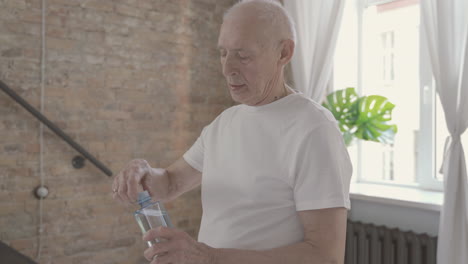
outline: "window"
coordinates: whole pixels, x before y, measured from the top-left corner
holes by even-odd
[[[381,42],[382,51],[381,55],[382,57],[382,80],[390,84],[394,79],[394,31],[392,30],[393,31],[389,31],[381,33],[380,32],[382,43]]]
[[[438,190],[442,190],[442,175],[439,171],[445,139],[448,134],[442,109],[434,87],[424,36],[420,26],[420,9],[419,0],[357,0],[347,1],[344,13],[335,55],[333,81],[335,90],[356,86],[359,95],[370,95],[375,94],[387,97],[395,106],[392,116],[392,123],[398,125],[398,131],[393,144],[385,145],[376,142],[358,141],[349,149],[355,169],[354,178],[359,182],[392,184]]]

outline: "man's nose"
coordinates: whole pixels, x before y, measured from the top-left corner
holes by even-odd
[[[223,74],[226,76],[231,76],[239,74],[239,70],[238,65],[234,57],[228,55],[224,60],[223,65]]]

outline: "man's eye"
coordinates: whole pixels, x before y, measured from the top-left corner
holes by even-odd
[[[238,53],[239,58],[242,59],[246,59],[249,57],[245,54]]]
[[[225,51],[220,51],[220,55],[221,57],[225,57],[227,54],[227,52]]]

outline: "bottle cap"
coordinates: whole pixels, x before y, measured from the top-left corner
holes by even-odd
[[[151,198],[148,192],[149,191],[142,191],[144,192],[139,192],[138,195],[138,203],[141,205],[139,206],[143,206],[143,205],[151,200]]]

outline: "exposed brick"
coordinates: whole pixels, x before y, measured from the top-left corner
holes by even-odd
[[[47,29],[47,35],[48,37],[63,38],[67,38],[68,34],[68,33],[67,29],[60,26],[50,25],[48,25],[46,31]]]
[[[3,0],[2,4],[7,8],[18,8],[23,9],[27,7],[26,2],[25,0]]]
[[[90,0],[47,0],[47,51],[44,114],[113,171],[114,175],[133,158],[145,158],[154,166],[166,167],[180,157],[197,138],[202,128],[232,103],[220,72],[216,41],[222,14],[235,0],[181,0],[177,1],[151,0],[118,0],[112,1]],[[42,255],[38,263],[45,264],[60,263],[148,263],[141,255],[146,246],[133,216],[136,206],[125,207],[112,200],[111,187],[112,180],[86,160],[84,169],[72,168],[71,159],[79,154],[44,126],[44,165],[45,184],[49,189],[49,196],[42,202],[44,231]],[[38,201],[31,191],[40,184],[39,122],[9,98],[0,93],[0,209],[0,240],[11,245],[25,255],[35,257],[37,250]],[[40,108],[41,0],[0,0],[0,78],[35,107]],[[177,227],[196,237],[201,219],[200,189],[197,189],[166,205]]]
[[[1,52],[1,56],[9,58],[14,57],[18,57],[22,55],[22,50],[19,48],[12,48]]]
[[[10,246],[15,249],[19,251],[22,251],[29,248],[32,248],[34,244],[34,239],[17,239],[19,240],[15,240],[11,241],[11,242]]]
[[[13,204],[2,204],[4,203],[0,204],[0,216],[12,214],[14,214],[16,211],[17,210],[22,208],[15,208],[17,207]]]
[[[42,2],[41,1],[33,0],[25,0],[26,5],[28,9],[37,9],[41,8],[42,4]]]
[[[16,34],[23,34],[36,36],[40,35],[40,26],[37,24],[22,22],[5,22],[4,25],[5,28],[8,32]]]
[[[54,38],[49,38],[51,37],[47,38],[47,48],[61,51],[69,52],[77,49],[78,45],[78,44],[76,41],[64,39]]]
[[[60,0],[47,0],[47,4],[50,5],[70,6],[80,6],[83,1],[78,1]]]
[[[32,23],[36,23],[38,24],[42,22],[42,18],[41,11],[40,9],[35,9],[27,8],[29,9],[22,10],[18,12],[18,16],[21,21],[29,22]]]
[[[122,4],[117,4],[115,8],[116,12],[121,15],[135,17],[139,18],[143,18],[145,17],[144,14],[143,9],[137,8]]]
[[[93,9],[110,12],[114,11],[114,1],[110,1],[92,0],[85,0],[81,7]]]

